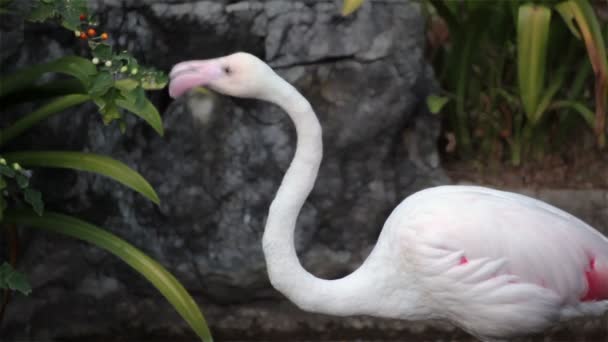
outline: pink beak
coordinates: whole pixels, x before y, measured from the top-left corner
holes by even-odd
[[[223,70],[219,61],[215,59],[209,60],[183,62],[174,66],[170,74],[170,80],[169,93],[172,98],[177,98],[197,86],[205,86],[222,76]]]

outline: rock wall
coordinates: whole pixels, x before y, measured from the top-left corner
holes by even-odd
[[[305,267],[321,277],[339,277],[352,271],[368,254],[387,216],[400,199],[423,187],[445,183],[435,146],[439,121],[425,111],[424,99],[434,86],[431,70],[423,58],[424,23],[418,4],[407,2],[381,2],[366,4],[354,17],[342,18],[339,14],[340,1],[101,1],[97,3],[102,25],[117,42],[150,63],[165,69],[182,60],[213,57],[240,50],[251,52],[268,61],[278,72],[303,92],[316,109],[324,129],[325,158],[315,190],[300,215],[296,237],[297,249]],[[130,118],[128,132],[122,136],[115,127],[103,127],[94,108],[85,106],[75,113],[55,117],[44,129],[14,144],[81,149],[114,156],[139,170],[157,190],[163,202],[157,207],[126,188],[100,177],[82,173],[52,172],[55,182],[42,184],[50,207],[62,207],[120,235],[153,256],[172,271],[200,301],[218,309],[219,316],[230,317],[223,305],[245,305],[259,300],[275,302],[282,298],[269,286],[260,244],[267,209],[294,151],[295,137],[291,123],[277,107],[259,102],[194,95],[172,103],[164,93],[155,97],[164,112],[165,138],[157,137],[150,128]],[[20,266],[28,271],[36,291],[28,298],[17,297],[10,306],[4,327],[16,339],[75,338],[115,334],[190,336],[187,328],[154,289],[119,261],[93,247],[70,240],[25,231],[26,247]],[[19,49],[6,59],[20,65],[61,55],[77,46],[71,33],[52,32],[45,26],[27,27]]]
[[[265,59],[308,98],[320,117],[324,130],[325,157],[315,189],[299,217],[295,244],[304,267],[320,277],[341,277],[356,268],[370,251],[386,217],[401,199],[422,188],[449,182],[440,168],[436,145],[439,128],[437,118],[425,112],[424,97],[436,87],[429,67],[424,58],[424,22],[418,3],[406,1],[369,1],[351,18],[338,16],[340,1],[220,1],[114,0],[95,3],[102,23],[117,43],[135,53],[141,60],[166,70],[181,60],[215,57],[242,49]],[[134,167],[152,183],[162,200],[158,207],[120,185],[94,175],[50,170],[40,173],[54,181],[37,185],[45,192],[47,204],[103,226],[150,254],[173,272],[201,304],[218,340],[358,340],[471,339],[464,333],[446,324],[413,323],[366,318],[337,318],[300,312],[269,286],[260,244],[267,210],[295,148],[294,130],[284,113],[270,104],[194,94],[173,103],[164,92],[152,96],[163,112],[166,135],[160,139],[149,127],[129,117],[127,134],[121,135],[116,127],[104,127],[94,107],[86,106],[52,119],[45,126],[10,146],[84,150],[110,155]],[[35,290],[30,297],[16,296],[9,307],[2,332],[10,340],[104,341],[109,340],[184,340],[194,337],[187,326],[151,286],[114,257],[88,245],[54,236],[23,230],[20,268],[28,271]],[[81,51],[71,34],[35,24],[3,36],[2,64],[9,68]],[[600,319],[582,322],[590,339],[605,335]],[[550,336],[567,337],[568,327],[561,328]]]

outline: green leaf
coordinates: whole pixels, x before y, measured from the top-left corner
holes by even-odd
[[[91,86],[89,90],[89,94],[93,97],[100,97],[106,94],[112,87],[114,83],[114,79],[111,73],[106,71],[99,72],[93,79]]]
[[[29,180],[27,176],[24,174],[20,172],[17,172],[15,176],[15,179],[20,188],[23,189],[27,188],[29,184]]]
[[[5,289],[9,289],[20,292],[25,295],[29,295],[31,292],[31,287],[25,275],[24,274],[13,269],[13,268],[9,263],[4,262],[0,267],[0,288]]]
[[[8,165],[2,164],[0,164],[0,174],[11,178],[14,178],[16,173],[15,170]]]
[[[122,119],[122,116],[117,106],[114,102],[109,102],[104,108],[102,112],[102,116],[104,124],[108,125],[113,122],[113,121]],[[124,133],[125,131],[121,129],[121,132]]]
[[[169,80],[168,76],[164,72],[151,69],[147,69],[142,72],[141,87],[146,90],[157,90],[165,88]]]
[[[95,103],[98,105],[104,124],[108,125],[115,120],[121,120],[122,116],[117,105],[116,106],[116,101],[120,95],[120,93],[116,88],[112,88],[103,95],[103,97],[95,99]]]
[[[42,229],[76,238],[93,244],[111,253],[120,258],[154,285],[173,306],[176,310],[188,323],[203,342],[212,342],[212,337],[202,313],[194,300],[180,282],[162,266],[144,253],[124,240],[100,228],[76,218],[56,213],[48,212],[41,217],[37,217],[30,211],[20,210],[22,211],[7,211],[5,219],[7,223],[18,224]]]
[[[28,20],[36,22],[43,22],[52,18],[56,16],[57,14],[55,6],[51,3],[49,3],[42,1],[38,1],[37,5],[30,11],[28,16]]]
[[[608,59],[605,45],[601,30],[601,26],[592,6],[588,1],[578,0],[568,0],[557,4],[556,8],[574,35],[584,40],[587,52],[594,71],[595,79],[595,119],[594,130],[598,140],[598,147],[603,148],[606,143],[606,117],[608,101]],[[577,28],[573,25],[576,20]]]
[[[161,117],[154,105],[146,98],[143,99],[144,104],[141,107],[124,99],[120,99],[115,102],[120,107],[138,116],[147,122],[160,136],[164,136],[164,131]]]
[[[554,6],[555,8],[561,16],[564,21],[571,32],[576,38],[581,39],[581,35],[579,30],[575,24],[576,15],[575,17],[576,9],[576,3],[569,1],[564,1]]]
[[[141,87],[137,87],[129,91],[121,90],[121,93],[124,98],[124,100],[131,104],[135,106],[136,109],[140,110],[144,109],[146,102],[146,97],[145,90]]]
[[[546,67],[546,57],[549,34],[549,28],[551,17],[551,10],[546,6],[530,4],[526,4],[519,7],[517,28],[518,78],[521,100],[527,116],[532,125],[536,124],[541,117],[536,116],[537,110],[544,87]]]
[[[47,73],[59,73],[68,75],[77,78],[85,87],[89,87],[90,77],[97,73],[97,67],[89,60],[81,57],[73,56],[66,56],[51,62],[37,65],[30,67],[21,69],[13,74],[0,78],[0,98],[20,90],[29,87],[43,75]]]
[[[594,126],[595,120],[593,111],[584,104],[577,101],[573,101],[563,100],[561,101],[556,101],[550,105],[552,109],[570,109],[576,111],[585,121],[593,130]]]
[[[108,157],[95,154],[78,152],[50,151],[36,151],[34,152],[17,152],[4,154],[4,158],[11,162],[17,162],[23,166],[30,167],[41,167],[64,168],[93,172],[113,179],[138,192],[156,204],[160,203],[158,196],[149,183],[138,173],[123,163]]]
[[[115,81],[115,87],[121,91],[123,93],[131,91],[135,89],[139,86],[139,82],[136,80],[129,78],[119,80]]]
[[[0,198],[2,195],[1,191],[4,190],[7,186],[7,184],[5,179],[1,174],[0,177]]]
[[[430,112],[434,114],[438,114],[445,105],[449,102],[449,98],[447,97],[442,97],[434,95],[428,95],[426,99],[427,106]]]
[[[0,146],[19,136],[34,125],[54,114],[58,113],[68,108],[82,103],[91,99],[88,95],[76,94],[72,94],[70,95],[62,96],[46,104],[35,111],[26,115],[11,126],[3,130],[0,130]]]
[[[143,87],[137,87],[133,92],[134,98],[135,96],[135,101],[134,103],[137,109],[140,110],[144,110],[147,102],[146,103],[147,99],[145,91]],[[162,123],[161,121],[161,125],[162,127]]]
[[[44,204],[42,200],[42,196],[40,192],[36,190],[29,188],[28,188],[24,190],[24,199],[27,203],[31,205],[33,209],[39,216],[43,214],[44,210]]]
[[[72,78],[55,80],[40,84],[33,84],[16,92],[11,94],[11,96],[4,97],[0,99],[0,108],[6,109],[14,105],[28,102],[39,101],[47,101],[55,98],[72,94],[86,94],[88,90],[84,86],[78,79]]]
[[[341,12],[342,16],[346,17],[347,16],[353,13],[362,5],[364,0],[343,0],[343,4]]]
[[[104,43],[100,43],[94,48],[92,52],[93,56],[98,58],[101,60],[108,60],[112,59],[112,47],[109,45]]]
[[[88,0],[64,0],[59,2],[59,13],[62,19],[61,24],[66,28],[73,31],[80,29],[81,22],[80,19],[80,14],[84,14],[88,13],[87,4]]]

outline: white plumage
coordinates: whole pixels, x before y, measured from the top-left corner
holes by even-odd
[[[571,215],[545,203],[525,196],[480,187],[464,186],[444,186],[421,191],[409,197],[396,208],[384,227],[388,238],[402,241],[412,264],[412,273],[417,275],[420,288],[429,290],[430,301],[434,303],[436,312],[442,312],[450,319],[481,336],[501,337],[542,330],[554,322],[585,314],[596,315],[608,310],[608,301],[580,301],[589,290],[585,273],[590,270],[590,260],[594,260],[595,269],[608,275],[608,240],[588,225]]]
[[[298,137],[296,153],[270,208],[263,240],[263,245],[270,279],[273,286],[304,310],[336,315],[351,315],[360,314],[403,319],[447,319],[483,339],[500,339],[541,331],[558,321],[584,315],[599,315],[608,310],[608,239],[582,221],[559,209],[542,202],[522,195],[475,186],[444,186],[424,190],[407,197],[390,215],[372,252],[359,269],[342,279],[326,280],[317,278],[302,268],[295,252],[293,236],[298,213],[313,187],[322,157],[321,127],[309,103],[293,87],[278,76],[263,62],[250,54],[239,53],[222,58],[180,63],[172,70],[170,92],[174,98],[194,87],[202,85],[231,96],[255,98],[272,102],[282,107],[294,122]]]

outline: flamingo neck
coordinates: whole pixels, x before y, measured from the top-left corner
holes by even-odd
[[[297,146],[295,154],[270,207],[263,238],[263,248],[270,280],[273,286],[303,310],[335,315],[372,314],[369,310],[369,301],[374,301],[374,286],[377,282],[378,278],[363,271],[363,267],[345,278],[334,280],[326,280],[318,278],[306,271],[299,262],[294,245],[294,232],[298,215],[306,199],[312,190],[322,158],[322,130],[319,122],[308,101],[291,85],[277,76],[275,80],[271,98],[266,100],[273,102],[283,108],[294,123],[297,135]]]

